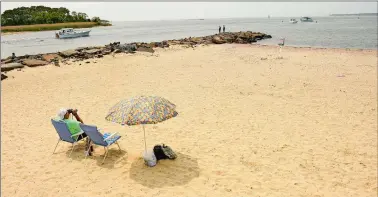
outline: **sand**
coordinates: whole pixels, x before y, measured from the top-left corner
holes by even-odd
[[[242,45],[216,45],[188,48],[159,49],[155,54],[138,53],[133,55],[119,54],[89,61],[92,63],[77,62],[59,67],[51,65],[8,72],[9,78],[1,82],[1,110],[2,115],[1,134],[1,191],[3,196],[55,196],[153,196],[157,197],[186,196],[283,196],[372,197],[377,195],[377,51],[335,49],[285,48],[279,60],[277,47]],[[176,161],[162,161],[154,168],[145,167],[140,157],[144,149],[142,126],[123,127],[114,123],[107,122],[104,118],[109,108],[120,100],[137,95],[156,95],[164,97],[177,105],[178,116],[159,124],[146,126],[147,142],[150,149],[157,143],[167,143],[179,154]],[[101,165],[104,149],[97,146],[93,157],[84,158],[84,144],[80,143],[69,159],[71,144],[59,143],[56,153],[52,154],[58,138],[50,120],[62,106],[76,108],[85,123],[95,125],[107,131],[118,132],[122,135],[120,142],[122,151],[118,151],[117,146],[112,146],[105,164]]]

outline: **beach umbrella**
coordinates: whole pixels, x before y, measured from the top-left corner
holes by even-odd
[[[179,114],[175,110],[175,105],[166,99],[156,96],[139,96],[126,99],[122,100],[113,106],[109,111],[105,119],[109,121],[118,123],[122,125],[142,125],[144,134],[145,150],[147,150],[145,131],[145,124],[156,124],[176,116]]]

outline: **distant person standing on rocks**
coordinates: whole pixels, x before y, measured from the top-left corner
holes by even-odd
[[[225,33],[225,25],[223,25],[223,33]]]
[[[219,35],[221,32],[221,26],[219,26]]]

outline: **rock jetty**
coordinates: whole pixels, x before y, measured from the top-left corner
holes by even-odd
[[[136,51],[154,53],[154,48],[165,48],[174,45],[182,45],[192,47],[202,44],[208,45],[211,44],[222,44],[229,43],[248,44],[256,42],[260,40],[272,38],[272,36],[263,33],[247,31],[248,32],[228,32],[202,37],[192,37],[180,39],[168,40],[160,42],[152,42],[150,43],[138,42],[122,44],[119,42],[115,42],[104,46],[84,47],[63,51],[55,53],[31,55],[17,56],[13,55],[7,58],[1,60],[1,72],[7,72],[14,69],[21,69],[26,66],[31,67],[42,66],[53,63],[58,66],[60,61],[64,63],[69,60],[78,61],[94,58],[101,58],[105,55],[120,53],[135,53]],[[1,80],[6,79],[6,75],[3,73]]]

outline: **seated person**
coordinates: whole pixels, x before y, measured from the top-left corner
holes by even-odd
[[[82,134],[80,135],[75,137],[75,139],[78,141],[88,136],[82,131],[80,127],[80,123],[84,124],[82,119],[81,119],[77,113],[78,110],[76,109],[64,109],[64,108],[59,110],[57,119],[66,123],[68,129],[72,135],[82,132]],[[86,140],[86,148],[85,148],[87,151],[90,144],[90,140],[88,137]],[[94,146],[91,146],[88,152],[88,155],[92,155],[93,147]],[[76,119],[69,119],[71,113],[75,118]]]

